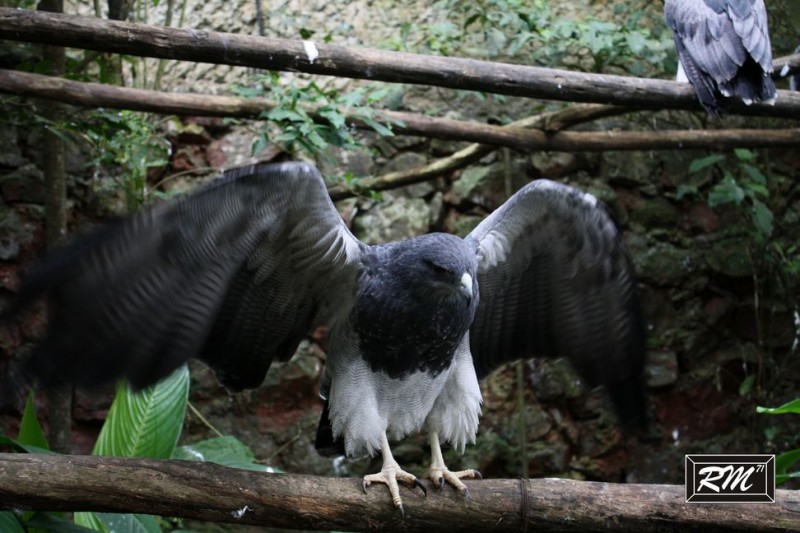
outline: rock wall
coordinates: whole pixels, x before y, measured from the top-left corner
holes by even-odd
[[[742,452],[772,453],[800,446],[797,420],[755,414],[755,405],[777,405],[797,396],[800,366],[792,345],[798,336],[794,318],[797,300],[774,280],[779,267],[753,254],[743,239],[725,232],[742,220],[742,209],[712,209],[699,196],[679,196],[679,187],[693,178],[686,173],[690,162],[706,153],[684,151],[578,154],[490,155],[471,167],[441,179],[384,193],[381,201],[363,197],[338,204],[356,234],[367,243],[403,238],[437,229],[463,235],[507,197],[506,165],[511,165],[511,190],[532,179],[549,177],[586,189],[608,204],[620,224],[638,273],[650,336],[647,375],[651,429],[642,439],[624,436],[616,426],[602,391],[586,391],[564,360],[521,363],[523,391],[519,391],[515,364],[498,371],[482,383],[486,406],[477,443],[461,457],[450,451],[449,464],[479,468],[486,476],[561,476],[585,479],[681,483],[684,453]],[[321,407],[317,397],[317,379],[325,355],[320,345],[310,340],[292,361],[273,369],[262,388],[233,396],[226,395],[206,368],[194,363],[191,401],[218,430],[248,442],[262,461],[292,472],[355,475],[379,468],[377,460],[331,461],[315,454],[313,441]],[[16,288],[16,271],[42,247],[41,129],[3,127],[0,133],[0,297],[8,302]],[[332,32],[342,44],[375,44],[375,33],[391,35],[403,20],[427,21],[433,16],[428,6],[375,1],[346,4],[290,1],[270,9],[268,26],[277,35],[296,36],[298,27],[312,27],[319,37]],[[364,151],[334,152],[316,162],[327,176],[350,171],[359,176],[412,168],[456,151],[458,144],[411,137],[382,138],[363,133]],[[171,171],[236,166],[251,160],[252,131],[218,121],[195,120],[190,128],[165,134],[172,145]],[[796,242],[800,202],[797,151],[760,150],[758,163],[768,171],[776,216],[775,241]],[[84,167],[85,150],[71,144],[68,157],[73,229],[108,212],[107,198]],[[188,2],[185,26],[255,34],[255,14],[251,3],[238,0],[218,9],[214,3]],[[531,102],[517,99],[487,103],[472,95],[444,103],[435,90],[407,89],[401,103],[407,109],[449,109],[452,116],[491,116],[501,105],[503,111],[525,110]],[[167,69],[173,90],[221,91],[244,74],[244,69],[174,63]],[[110,396],[78,394],[75,411],[76,448],[87,452],[99,427]],[[42,333],[43,310],[28,323],[0,331],[0,365]],[[423,472],[428,458],[424,435],[396,444],[396,458],[411,471]],[[211,435],[206,424],[189,413],[184,442]],[[13,434],[19,412],[5,407],[0,423]],[[621,125],[613,120],[591,126],[600,130]],[[88,2],[69,4],[75,12],[87,12]],[[279,151],[271,147],[254,157],[271,158]],[[160,7],[148,16],[158,20]],[[526,407],[518,409],[520,393]],[[521,449],[522,433],[528,445]]]

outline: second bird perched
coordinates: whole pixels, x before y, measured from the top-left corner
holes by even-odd
[[[681,69],[694,88],[703,107],[711,116],[718,116],[724,108],[724,98],[738,98],[747,104],[762,102],[773,103],[776,97],[776,89],[771,77],[773,71],[771,45],[768,29],[766,8],[763,0],[665,0],[664,8],[667,25],[672,29],[680,63],[679,78]]]
[[[330,201],[323,179],[314,167],[301,162],[236,168],[209,186],[176,201],[164,203],[94,232],[45,258],[26,275],[12,314],[46,294],[51,300],[51,314],[45,338],[16,374],[25,381],[94,383],[123,376],[138,388],[157,382],[193,356],[206,362],[230,390],[259,387],[273,360],[289,360],[302,339],[322,323],[328,326],[327,358],[320,389],[326,401],[316,442],[320,450],[341,450],[352,456],[382,453],[382,472],[364,478],[364,484],[387,483],[396,506],[403,510],[397,481],[421,487],[416,477],[401,470],[393,458],[388,442],[425,429],[430,437],[432,460],[428,475],[438,487],[446,482],[467,493],[461,478],[477,475],[475,471],[449,472],[442,459],[441,441],[459,448],[475,440],[482,401],[478,380],[506,361],[537,356],[567,356],[589,386],[604,385],[622,422],[641,427],[645,417],[642,377],[645,333],[633,272],[617,229],[603,207],[593,196],[544,179],[527,184],[463,239],[439,232],[399,242],[368,246],[353,236]]]

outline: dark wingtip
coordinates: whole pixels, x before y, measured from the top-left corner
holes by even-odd
[[[325,457],[333,457],[340,456],[345,454],[344,440],[341,438],[335,440],[329,416],[329,405],[328,400],[325,400],[323,409],[317,431],[315,442],[315,447],[318,453]]]
[[[625,431],[634,434],[645,434],[649,426],[647,411],[647,404],[643,381],[640,376],[607,387],[609,395],[619,422]]]

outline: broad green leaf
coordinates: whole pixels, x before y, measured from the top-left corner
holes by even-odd
[[[23,453],[44,453],[51,454],[55,453],[48,449],[26,444],[21,443],[4,435],[0,435],[0,444],[11,446],[18,452]]]
[[[713,165],[725,159],[725,155],[711,155],[703,158],[695,159],[691,162],[688,171],[690,174],[695,173],[705,168]]]
[[[751,150],[743,148],[734,149],[734,153],[740,161],[751,161],[755,158],[755,154]]]
[[[215,463],[225,466],[264,472],[281,472],[277,469],[256,463],[254,454],[247,445],[232,436],[223,436],[209,439],[178,447],[173,454],[174,459],[192,460]]]
[[[24,529],[15,513],[8,511],[2,511],[0,514],[0,531],[7,533],[25,533],[25,529]]]
[[[46,438],[37,417],[34,404],[34,398],[35,394],[32,388],[27,398],[20,424],[17,442],[23,445],[33,446],[40,449],[48,450],[49,448]]]
[[[118,386],[117,393],[93,450],[93,455],[105,455],[131,457],[170,458],[181,433],[188,398],[189,386],[189,372],[185,364],[159,383],[135,393],[125,383]]]
[[[800,414],[800,398],[798,398],[785,404],[775,408],[771,408],[758,406],[756,409],[758,413],[771,414],[785,414],[789,413]]]

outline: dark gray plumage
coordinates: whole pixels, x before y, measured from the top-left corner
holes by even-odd
[[[431,438],[432,466],[428,474],[438,486],[446,481],[467,492],[460,478],[476,475],[475,471],[449,472],[441,459],[440,439],[461,448],[476,437],[481,400],[478,379],[506,361],[537,356],[567,356],[590,385],[605,385],[623,422],[637,426],[645,420],[642,378],[644,331],[633,274],[618,233],[603,207],[591,196],[544,179],[526,185],[464,239],[437,233],[399,242],[367,247],[350,233],[331,202],[320,174],[306,163],[287,163],[238,168],[192,195],[157,206],[98,231],[47,257],[28,273],[12,313],[47,293],[53,310],[46,337],[25,364],[22,376],[47,384],[69,381],[87,385],[123,376],[140,388],[163,378],[190,357],[198,357],[214,368],[223,384],[234,390],[260,385],[272,361],[290,359],[300,341],[320,324],[328,324],[328,356],[320,387],[326,401],[317,441],[320,449],[345,449],[349,456],[382,451],[384,470],[363,482],[387,482],[396,505],[402,508],[396,480],[418,485],[415,477],[402,471],[393,460],[388,441],[426,428]]]
[[[709,114],[718,117],[724,104],[720,97],[738,97],[748,105],[754,102],[774,102],[777,93],[771,77],[773,71],[771,45],[768,31],[766,10],[763,0],[665,0],[665,17],[667,24],[673,31],[681,67],[697,93],[700,102]]]

